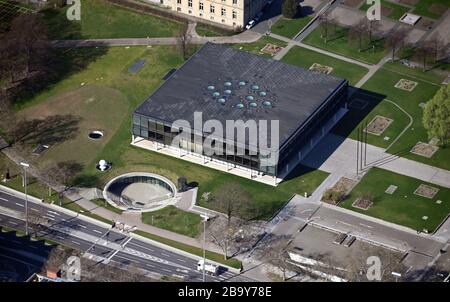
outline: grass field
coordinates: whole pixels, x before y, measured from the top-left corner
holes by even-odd
[[[180,210],[174,206],[170,205],[158,211],[142,213],[142,222],[153,226],[171,231],[194,238],[198,236],[200,232],[201,222],[202,222],[201,217],[197,214],[187,212]]]
[[[387,99],[393,101],[403,108],[413,119],[413,123],[410,128],[406,131],[392,147],[387,150],[390,154],[397,154],[401,156],[428,164],[446,169],[450,169],[450,150],[447,148],[441,148],[434,154],[432,158],[428,158],[410,153],[409,150],[419,141],[428,142],[429,138],[425,129],[422,124],[422,113],[423,109],[418,105],[422,102],[426,102],[432,98],[440,86],[436,83],[423,81],[418,78],[395,72],[382,68],[363,86],[364,89],[380,93],[385,95]],[[388,105],[384,100],[371,112],[371,115],[379,114],[394,118],[404,116],[399,110],[391,106],[392,110],[385,110]],[[404,91],[393,86],[401,79],[415,80],[418,84],[412,92]],[[399,123],[394,122],[388,128],[390,132],[391,140],[401,132],[409,119],[398,119]],[[372,139],[373,144],[385,147],[386,145],[380,141],[384,135],[376,139]],[[389,64],[387,68],[393,68]],[[431,79],[431,75],[426,76]],[[352,137],[356,137],[354,132]]]
[[[391,9],[390,13],[386,15],[388,17],[395,20],[399,20],[405,13],[409,11],[410,8],[397,4],[383,0],[381,2],[381,8],[385,7],[386,8]],[[360,8],[360,10],[365,11],[371,6],[365,2]]]
[[[297,65],[308,69],[312,64],[317,63],[328,66],[333,68],[331,74],[340,77],[347,79],[351,85],[355,85],[368,71],[366,68],[337,59],[306,49],[296,46],[295,46],[283,57],[282,61],[293,65]]]
[[[271,31],[272,33],[280,35],[288,38],[292,38],[312,20],[312,17],[306,16],[302,17],[293,19],[288,19],[283,17],[281,18],[272,26]]]
[[[182,24],[178,22],[157,16],[146,14],[142,14],[113,5],[103,0],[83,0],[81,3],[81,21],[71,21],[67,20],[66,13],[67,7],[59,9],[48,9],[43,12],[46,21],[49,27],[49,34],[52,39],[83,39],[106,38],[135,38],[158,37],[168,37],[175,36],[178,31],[182,28]]]
[[[282,47],[286,47],[287,43],[283,41],[281,41],[277,39],[265,36],[263,36],[257,41],[252,43],[248,43],[234,44],[228,46],[241,50],[250,52],[264,57],[268,57],[270,58],[273,57],[269,54],[261,52],[261,49],[268,43],[269,43]]]
[[[117,47],[104,49],[102,54],[83,69],[76,71],[33,98],[23,101],[18,108],[22,108],[23,112],[31,112],[49,107],[48,102],[55,100],[50,109],[58,108],[65,110],[64,102],[75,99],[60,97],[70,93],[78,93],[92,86],[96,87],[100,86],[119,92],[126,97],[126,104],[125,109],[121,108],[126,114],[119,113],[119,118],[113,121],[118,125],[114,134],[112,131],[108,140],[103,143],[84,141],[90,146],[86,149],[83,145],[75,146],[70,140],[62,142],[58,147],[58,152],[53,154],[49,152],[45,161],[60,160],[63,154],[70,153],[74,160],[80,162],[87,162],[82,171],[73,183],[80,186],[95,186],[102,187],[109,179],[122,173],[133,171],[147,171],[161,174],[176,182],[179,176],[185,176],[189,182],[198,182],[201,197],[201,192],[209,192],[230,181],[238,182],[252,195],[255,207],[255,218],[268,219],[295,193],[303,194],[305,191],[311,193],[327,177],[327,173],[316,170],[301,169],[290,179],[275,188],[246,179],[231,175],[156,153],[136,148],[130,146],[130,135],[131,113],[138,104],[160,85],[162,76],[172,68],[179,66],[182,62],[180,53],[170,46],[159,46],[150,48],[142,47],[133,47],[129,48]],[[105,159],[113,163],[113,169],[105,173],[99,173],[95,168],[95,163],[101,159]],[[143,58],[148,62],[137,74],[129,74],[127,70],[136,60]],[[108,112],[115,109],[107,108],[109,103],[105,101],[103,109],[98,112]],[[79,130],[78,136],[84,138],[86,134]],[[91,148],[90,144],[96,146],[88,153],[83,151]],[[90,49],[74,49],[73,52],[86,51]],[[104,118],[99,117],[99,121],[91,120],[97,123]],[[90,97],[98,98],[96,94]],[[91,127],[88,122],[86,128]],[[82,81],[84,86],[80,88]]]
[[[448,0],[418,0],[413,11],[413,13],[435,19],[437,19],[441,16],[442,16],[443,12],[440,12],[434,11],[431,7],[433,4],[442,6],[442,8],[448,7],[447,8],[447,10],[450,6],[450,4]]]
[[[432,233],[447,216],[450,212],[450,189],[437,186],[433,184],[429,184],[417,179],[397,174],[378,168],[372,168],[363,178],[359,184],[355,187],[345,201],[341,202],[340,206],[349,209],[394,223],[406,226],[413,229],[422,231],[425,229]],[[374,198],[372,207],[367,210],[360,210],[351,206],[359,194],[371,193]],[[439,188],[439,191],[433,199],[430,199],[413,194],[420,184],[424,184]],[[385,190],[391,185],[399,186],[392,195],[385,193]],[[442,200],[441,204],[436,203],[437,200]],[[422,219],[423,216],[428,216],[427,220]]]
[[[197,23],[195,30],[199,36],[213,37],[220,36],[227,36],[235,34],[233,31],[229,31],[221,30],[215,27],[205,24],[201,23]]]
[[[320,48],[355,59],[364,62],[375,64],[379,62],[383,58],[385,50],[384,51],[383,40],[378,39],[374,41],[375,48],[367,48],[368,41],[363,42],[364,47],[360,53],[358,50],[358,46],[356,42],[350,44],[348,40],[349,29],[341,26],[336,26],[335,32],[332,27],[326,44],[325,41],[321,36],[321,27],[319,26],[304,39],[303,42],[310,45]]]

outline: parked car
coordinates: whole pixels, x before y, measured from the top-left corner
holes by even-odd
[[[250,22],[246,25],[245,29],[246,27],[247,30],[252,28],[256,23],[256,21],[254,20],[253,20],[249,21]]]

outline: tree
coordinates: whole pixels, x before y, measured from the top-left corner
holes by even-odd
[[[252,218],[258,214],[252,206],[252,199],[249,193],[243,189],[239,183],[233,182],[227,182],[214,192],[210,198],[210,201],[215,209],[226,214],[228,222],[230,224],[232,217],[238,216],[240,217],[249,219]]]
[[[398,29],[394,29],[393,31],[388,32],[385,38],[385,46],[386,48],[391,50],[392,56],[392,61],[395,61],[395,55],[396,53],[403,45],[407,35],[408,35],[408,30],[405,28],[399,27]]]
[[[327,10],[320,14],[318,18],[319,18],[320,26],[322,31],[321,32],[321,38],[325,39],[325,43],[327,43],[327,41],[329,33],[329,27],[331,23],[331,19],[328,10]]]
[[[422,44],[421,42],[415,50],[415,55],[418,60],[422,61],[423,65],[423,71],[426,71],[427,67],[428,60],[433,54],[433,50],[427,43],[423,42]]]
[[[188,32],[188,25],[186,22],[179,31],[178,33],[177,42],[179,48],[182,56],[185,61],[189,58],[190,50],[190,40],[191,38]]]
[[[233,242],[239,235],[241,224],[236,218],[231,221],[227,221],[226,223],[222,223],[219,218],[214,218],[214,227],[209,227],[209,233],[212,243],[216,244],[222,251],[226,261],[229,258],[230,252]]]
[[[285,239],[279,239],[277,240],[273,240],[267,250],[268,254],[269,263],[274,266],[281,271],[282,275],[283,281],[286,281],[286,273],[294,266],[290,262],[290,258],[288,252],[289,241]]]
[[[299,13],[299,5],[298,0],[285,0],[282,7],[282,13],[285,18],[292,19]]]
[[[448,86],[443,86],[435,95],[426,105],[424,109],[423,118],[423,124],[425,128],[428,132],[429,138],[436,137],[440,140],[440,144],[445,145],[449,142],[450,134],[450,84],[446,85]]]
[[[444,49],[445,45],[442,39],[438,33],[432,35],[426,42],[427,47],[429,48],[431,53],[433,54],[434,62],[435,64],[439,59],[441,54],[443,49]]]
[[[49,220],[46,218],[40,215],[29,212],[28,213],[28,220],[29,226],[33,231],[35,237],[37,237],[39,232],[44,230],[46,229],[48,224],[49,224]]]
[[[366,21],[362,18],[360,21],[355,24],[350,28],[349,35],[349,41],[356,40],[358,41],[359,48],[358,46],[358,50],[360,53],[363,47],[363,41],[366,35],[369,31],[368,32],[368,27]]]
[[[367,28],[369,40],[369,43],[372,43],[374,33],[376,33],[379,29],[381,25],[379,21],[377,20],[369,20]]]

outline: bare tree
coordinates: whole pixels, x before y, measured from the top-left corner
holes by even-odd
[[[329,33],[329,29],[331,24],[331,20],[329,11],[327,10],[320,14],[318,18],[320,23],[321,31],[321,38],[323,38],[325,42],[326,44],[328,39]]]
[[[28,223],[30,227],[33,231],[35,237],[37,237],[39,233],[40,232],[44,230],[48,227],[49,221],[48,219],[38,214],[32,213],[33,212],[28,212]]]
[[[267,256],[270,264],[274,266],[281,271],[283,281],[286,281],[286,274],[290,269],[291,271],[293,266],[291,263],[288,252],[289,241],[286,239],[278,239],[271,242],[267,249]]]
[[[433,49],[425,42],[423,42],[418,45],[415,50],[415,54],[416,58],[420,61],[422,61],[423,71],[426,71],[427,69],[427,64],[429,59],[433,54]]]
[[[214,224],[214,227],[208,228],[209,234],[211,241],[221,249],[223,253],[225,260],[229,258],[231,248],[233,243],[240,234],[241,226],[241,222],[237,219],[229,220],[224,224],[219,218],[215,218],[210,222]]]
[[[249,219],[253,218],[252,215],[257,214],[252,206],[252,199],[249,193],[243,189],[239,183],[233,182],[227,182],[214,192],[210,198],[210,201],[215,209],[226,214],[229,224],[233,216],[234,217],[238,216],[244,218]]]
[[[399,27],[401,28],[395,29],[392,31],[388,32],[385,38],[385,44],[386,48],[391,50],[392,56],[392,61],[395,61],[395,55],[398,50],[404,45],[405,40],[408,33],[408,30],[405,28]]]
[[[434,63],[435,63],[439,60],[443,49],[444,49],[445,45],[439,33],[434,33],[426,42],[426,44],[430,51],[433,55],[434,59]]]
[[[367,23],[364,19],[361,19],[360,21],[353,25],[350,29],[349,34],[349,38],[350,42],[354,40],[358,40],[358,51],[361,52],[363,45],[364,38],[365,38],[368,32],[368,28]]]
[[[375,20],[369,20],[367,26],[367,30],[369,39],[369,43],[371,43],[373,42],[373,38],[374,34],[375,34],[379,31],[380,25],[381,27],[380,21],[373,19]]]

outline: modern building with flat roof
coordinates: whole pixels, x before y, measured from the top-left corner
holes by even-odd
[[[347,80],[308,70],[278,61],[220,45],[208,43],[201,48],[180,68],[171,74],[167,80],[134,111],[132,125],[133,144],[225,171],[275,185],[295,168],[295,167],[347,111]],[[225,130],[227,121],[253,121],[258,124],[263,121],[268,121],[269,131],[264,132],[270,145],[274,134],[278,135],[277,159],[275,164],[269,166],[265,161],[264,147],[249,138],[260,133],[254,133],[247,129],[244,141],[215,137],[213,146],[221,145],[224,150],[236,150],[238,146],[246,151],[240,154],[213,154],[201,143],[214,132],[200,132],[195,128],[194,112],[201,112],[203,124],[209,120],[219,120]],[[174,145],[173,140],[184,128],[177,123],[180,119],[188,122],[191,128],[191,140],[183,140]],[[271,121],[279,121],[278,133],[271,126]],[[234,138],[239,135],[234,128]]]

